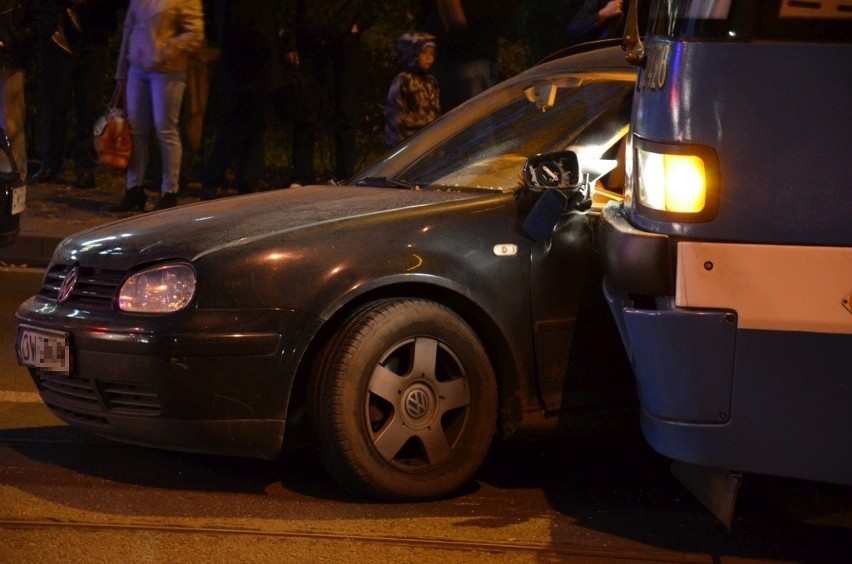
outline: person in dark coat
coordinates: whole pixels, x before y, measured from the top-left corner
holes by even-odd
[[[30,177],[29,183],[54,182],[62,169],[66,156],[66,133],[69,110],[73,103],[75,122],[69,156],[75,163],[75,187],[92,188],[95,182],[94,172],[97,162],[92,139],[92,127],[99,116],[105,109],[102,98],[107,77],[109,57],[109,41],[116,33],[120,10],[127,7],[129,0],[56,0],[62,7],[59,24],[50,41],[43,42],[40,55],[39,90],[39,116],[38,127],[41,149],[41,168]]]
[[[217,74],[219,113],[215,117],[216,138],[212,154],[205,159],[202,183],[202,199],[217,198],[217,191],[225,185],[225,174],[229,166],[233,165],[238,193],[256,192],[265,162],[265,137],[272,113],[276,92],[284,86],[278,54],[276,14],[278,3],[274,0],[214,0],[213,7],[219,53],[219,63]]]
[[[435,73],[441,88],[441,105],[444,113],[493,85],[498,81],[497,67],[498,41],[499,37],[507,35],[517,7],[515,0],[431,0],[426,3],[428,10],[424,26],[426,30],[436,36],[441,55],[435,66]]]
[[[295,0],[295,6],[287,16],[283,39],[288,64],[296,66],[302,77],[301,86],[311,94],[299,96],[303,102],[294,125],[293,144],[293,184],[306,184],[314,181],[313,162],[316,133],[321,107],[321,87],[328,87],[333,101],[332,120],[335,153],[334,177],[342,180],[350,177],[355,171],[357,156],[356,133],[364,114],[364,61],[361,43],[361,33],[373,23],[376,13],[375,3],[370,0]],[[332,83],[328,84],[326,79],[330,74]]]
[[[25,70],[31,56],[46,39],[57,29],[57,10],[53,0],[0,0],[0,81],[0,124],[10,142],[12,155],[23,180],[27,178],[27,161],[25,131],[26,107],[24,94]]]
[[[218,50],[215,37],[215,23],[213,16],[212,0],[201,0],[204,20],[204,39],[200,48],[190,53],[187,69],[187,84],[180,115],[180,130],[182,153],[179,182],[180,190],[184,190],[194,177],[195,163],[200,161],[200,153],[206,125],[205,119],[211,88],[218,64]]]
[[[624,13],[622,9],[624,0],[586,0],[576,14],[570,21],[566,29],[566,38],[568,46],[589,41],[606,39],[618,36],[621,32]]]

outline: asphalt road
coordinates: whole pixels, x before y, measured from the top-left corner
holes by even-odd
[[[274,462],[175,453],[119,444],[75,431],[51,415],[39,401],[30,378],[15,361],[13,312],[39,286],[41,271],[0,268],[0,563],[29,561],[52,562],[196,562],[200,561],[291,562],[389,561],[400,562],[563,562],[567,561],[762,562],[852,562],[852,491],[848,488],[755,476],[745,477],[732,530],[726,530],[668,474],[668,462],[649,450],[635,428],[613,436],[512,443],[496,448],[470,486],[451,499],[419,504],[378,504],[352,498],[336,486],[309,452],[289,452]]]

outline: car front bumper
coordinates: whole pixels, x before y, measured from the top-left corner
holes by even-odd
[[[312,316],[291,310],[209,311],[189,311],[173,316],[122,316],[119,324],[114,315],[89,315],[76,320],[73,313],[35,296],[20,306],[17,316],[19,329],[58,331],[68,335],[72,365],[68,375],[29,368],[41,397],[54,414],[71,425],[111,439],[166,449],[270,459],[277,457],[282,447],[288,400],[298,364],[320,321]]]

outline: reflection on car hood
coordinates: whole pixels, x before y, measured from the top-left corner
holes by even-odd
[[[89,264],[97,263],[107,268],[128,268],[130,264],[163,258],[182,258],[189,260],[224,247],[313,225],[399,209],[476,197],[478,193],[423,190],[407,190],[367,187],[311,186],[300,188],[274,191],[183,206],[160,212],[136,216],[78,233],[64,240],[57,248],[53,259],[63,263],[85,260]]]

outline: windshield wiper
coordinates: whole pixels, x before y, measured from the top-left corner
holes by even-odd
[[[395,188],[404,189],[415,190],[419,188],[417,185],[410,183],[406,181],[389,177],[367,177],[359,180],[354,183],[355,185],[364,186],[369,186]]]

